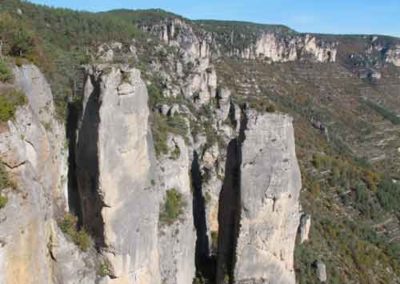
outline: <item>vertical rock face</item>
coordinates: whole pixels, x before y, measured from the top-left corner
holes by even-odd
[[[308,35],[304,36],[291,36],[279,37],[278,35],[271,33],[266,33],[258,38],[254,48],[255,57],[263,56],[268,58],[273,62],[284,62],[302,60],[309,58],[313,61],[320,62],[335,62],[337,50],[335,43],[326,43],[321,40],[317,40],[316,37]],[[250,55],[252,53],[246,52]]]
[[[64,210],[66,206],[66,184],[67,168],[66,163],[67,153],[64,147],[64,128],[55,118],[54,106],[51,91],[49,85],[38,68],[32,65],[25,65],[14,69],[15,81],[14,87],[25,93],[28,103],[18,109],[14,119],[9,121],[7,129],[3,128],[0,134],[0,156],[15,183],[16,189],[5,189],[8,199],[8,203],[0,212],[0,283],[57,283],[62,274],[68,276],[62,283],[89,283],[94,281],[95,272],[86,271],[85,264],[81,261],[82,255],[72,243],[68,251],[62,250],[68,244],[53,243],[57,239],[62,238],[63,242],[67,242],[56,225],[56,213]],[[55,262],[63,260],[63,264]]]
[[[182,48],[187,54],[183,55],[186,56],[199,58],[203,58],[210,57],[211,52],[209,42],[211,42],[210,35],[206,33],[197,31],[197,34],[194,30],[191,25],[184,20],[176,18],[171,19],[167,19],[158,23],[153,23],[149,26],[141,26],[142,30],[150,32],[155,35],[158,36],[161,41],[172,46],[178,46]]]
[[[181,137],[170,137],[169,146],[177,151],[177,157],[173,158],[162,157],[156,162],[148,121],[149,115],[147,90],[138,70],[116,65],[99,65],[88,68],[88,79],[85,86],[84,107],[80,123],[76,154],[77,176],[82,212],[82,223],[90,229],[103,253],[111,265],[111,274],[108,283],[191,283],[195,273],[194,258],[195,234],[193,224],[189,170],[190,162],[188,149]],[[164,202],[166,190],[175,189],[183,196],[184,205],[180,218],[171,224],[159,224],[160,206]]]
[[[242,145],[242,161],[240,171],[240,190],[241,196],[240,227],[236,248],[236,257],[234,269],[234,277],[235,283],[295,283],[295,276],[293,268],[293,254],[297,229],[299,224],[299,206],[298,201],[301,185],[301,176],[295,153],[294,138],[292,119],[288,116],[280,114],[270,114],[258,115],[251,111],[247,111],[247,128],[245,132],[245,139]]]
[[[93,66],[89,71],[89,77],[85,87],[84,107],[77,145],[77,175],[81,201],[83,223],[90,228],[91,232],[95,235],[98,245],[104,247],[104,253],[112,265],[112,273],[117,283],[160,283],[159,274],[157,239],[158,207],[159,206],[158,193],[151,187],[153,154],[149,142],[150,137],[148,125],[147,90],[138,70],[106,65]]]
[[[188,147],[187,147],[182,137],[170,137],[168,144],[179,153],[175,159],[164,157],[160,158],[158,164],[159,174],[157,182],[159,185],[160,193],[162,194],[161,199],[164,200],[166,191],[174,189],[182,195],[184,204],[182,212],[176,221],[172,224],[159,224],[159,243],[160,259],[161,283],[170,284],[182,284],[191,283],[195,275],[195,249],[196,237],[194,229],[191,184],[189,173],[190,169],[190,160]]]

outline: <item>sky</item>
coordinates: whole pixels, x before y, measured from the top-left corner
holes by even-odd
[[[339,34],[382,34],[400,37],[400,0],[279,0],[161,0],[32,0],[31,2],[57,7],[62,7],[96,12],[122,8],[135,9],[160,8],[183,16],[192,19],[206,19],[229,20],[247,21],[270,24],[284,24],[300,32],[328,33]]]

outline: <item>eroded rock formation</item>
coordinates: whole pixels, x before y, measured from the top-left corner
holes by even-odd
[[[242,146],[242,161],[240,171],[240,225],[236,248],[234,275],[235,283],[249,283],[245,281],[254,281],[251,283],[295,283],[295,278],[293,264],[293,253],[299,218],[299,206],[298,201],[301,185],[301,176],[295,153],[292,120],[289,116],[278,114],[268,114],[260,115],[251,111],[247,111],[247,127],[245,133],[245,139]]]
[[[56,223],[67,206],[67,151],[65,147],[65,135],[63,125],[56,120],[52,95],[49,85],[43,75],[38,68],[32,65],[25,65],[14,69],[15,83],[12,87],[22,92],[27,97],[27,104],[17,109],[14,119],[8,121],[6,128],[2,128],[0,135],[0,151],[1,159],[15,184],[14,188],[5,189],[8,199],[8,203],[0,212],[0,283],[93,283],[96,275],[95,268],[86,265],[89,258],[88,254],[81,253],[77,247],[69,244]]]

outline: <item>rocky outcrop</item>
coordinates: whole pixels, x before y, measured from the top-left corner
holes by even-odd
[[[0,156],[7,170],[15,182],[15,189],[9,188],[5,190],[9,199],[6,207],[0,210],[0,283],[60,283],[58,279],[63,279],[63,283],[93,283],[96,276],[95,269],[89,267],[82,261],[84,257],[74,244],[68,242],[57,227],[56,221],[67,206],[67,189],[66,185],[67,167],[67,149],[65,149],[65,137],[63,125],[56,120],[52,95],[49,85],[41,72],[34,65],[26,65],[14,69],[15,83],[13,87],[23,92],[26,96],[28,101],[26,105],[17,109],[15,118],[7,122],[7,127],[2,129],[0,136]],[[69,246],[67,251],[63,250],[55,240],[62,239],[62,247]]]
[[[161,199],[164,200],[166,191],[173,189],[180,193],[183,199],[183,204],[182,213],[174,223],[170,224],[159,224],[159,245],[160,261],[161,283],[170,284],[180,284],[191,283],[195,275],[195,250],[196,236],[194,228],[193,211],[193,201],[191,189],[191,182],[189,174],[190,168],[190,161],[189,150],[182,137],[169,136],[169,148],[177,153],[175,157],[160,157],[158,165],[159,173],[157,182],[161,195]]]
[[[163,42],[171,46],[182,48],[185,52],[184,57],[189,57],[202,58],[210,57],[211,53],[210,46],[211,39],[210,34],[200,31],[195,31],[192,26],[184,20],[176,17],[165,19],[158,23],[153,23],[150,25],[141,25],[141,29],[147,32],[149,32],[155,35]],[[186,58],[185,61],[190,60],[190,58]]]
[[[237,48],[233,39],[231,39],[229,50],[222,50],[218,35],[199,29],[194,30],[193,27],[183,20],[178,18],[171,18],[149,26],[142,26],[142,29],[158,36],[160,40],[170,45],[182,48],[185,52],[185,56],[199,58],[210,58],[212,55],[217,57],[223,54],[230,56],[236,56],[246,59],[251,59],[264,58],[272,62],[306,61],[321,62],[335,62],[337,53],[337,43],[321,39],[309,34],[281,33],[268,32],[264,31],[259,33],[254,43],[247,42],[247,47]],[[246,37],[246,35],[241,36]]]
[[[81,201],[82,221],[89,229],[111,265],[112,282],[123,283],[160,283],[157,240],[158,206],[158,193],[151,183],[154,178],[154,158],[148,125],[147,90],[138,70],[112,65],[98,65],[89,68],[84,97],[84,106],[78,133],[76,156],[78,189]]]
[[[106,283],[191,283],[195,273],[194,258],[195,235],[192,214],[192,203],[189,173],[190,162],[188,149],[181,137],[170,137],[168,142],[171,152],[175,153],[174,157],[160,157],[159,161],[156,160],[148,121],[149,115],[147,90],[138,70],[120,65],[97,65],[87,68],[88,78],[86,84],[80,125],[78,131],[76,158],[78,187],[81,203],[83,224],[88,227],[95,238],[97,245],[110,264],[110,277],[106,279]],[[185,206],[179,219],[171,224],[160,224],[160,209],[165,201],[165,192],[173,188],[183,196]]]
[[[400,45],[398,45],[394,47],[393,48],[388,50],[386,54],[386,62],[391,63],[396,66],[399,67],[400,67]]]
[[[247,126],[241,152],[240,183],[240,222],[236,248],[234,274],[235,283],[295,283],[295,277],[293,265],[293,254],[297,230],[299,223],[299,205],[298,201],[301,185],[300,172],[295,153],[294,138],[292,120],[289,116],[280,114],[267,114],[261,115],[251,111],[247,111]]]
[[[309,239],[309,234],[311,226],[311,216],[307,214],[304,214],[301,216],[299,229],[300,245]]]
[[[215,98],[217,90],[217,77],[215,69],[211,61],[210,35],[202,31],[196,30],[184,20],[176,18],[166,19],[160,22],[141,26],[142,29],[158,37],[160,41],[170,46],[179,50],[180,60],[176,62],[170,63],[175,65],[177,75],[182,79],[179,84],[179,89],[175,90],[176,86],[167,86],[168,96],[175,96],[183,94],[185,98],[194,100],[196,106],[200,106],[209,104],[210,100]],[[169,78],[172,74],[166,74],[163,76]]]
[[[315,265],[317,277],[320,282],[321,283],[325,283],[327,280],[326,266],[325,263],[320,260],[318,260],[313,264]]]
[[[337,44],[333,42],[329,42],[318,39],[314,36],[310,35],[280,35],[268,32],[260,35],[254,44],[243,50],[234,50],[231,54],[247,59],[264,58],[272,62],[308,61],[307,60],[324,63],[329,62],[336,62]]]

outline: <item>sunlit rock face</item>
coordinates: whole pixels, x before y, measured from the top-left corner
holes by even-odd
[[[49,85],[44,76],[35,65],[24,65],[14,69],[15,82],[12,87],[21,92],[26,96],[27,103],[17,109],[14,119],[7,122],[7,126],[0,131],[0,155],[6,169],[13,181],[15,188],[7,188],[2,191],[9,198],[6,206],[0,210],[0,283],[59,283],[62,279],[62,283],[93,283],[96,274],[92,267],[88,267],[85,261],[89,255],[81,253],[77,247],[66,240],[56,223],[62,212],[67,209],[67,159],[68,153],[65,147],[65,135],[64,126],[56,119],[52,94]]]
[[[296,236],[299,223],[299,206],[298,202],[301,186],[301,178],[298,163],[296,158],[292,120],[289,116],[280,114],[268,114],[260,115],[250,110],[247,114],[247,127],[245,131],[245,139],[242,145],[242,159],[240,171],[241,177],[240,183],[241,201],[240,222],[236,250],[236,261],[234,271],[234,278],[237,283],[249,283],[245,281],[254,281],[250,283],[295,283],[295,277],[293,265],[293,254]]]

